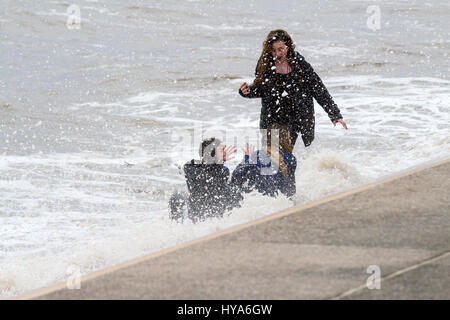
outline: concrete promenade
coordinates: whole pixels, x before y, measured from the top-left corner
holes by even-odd
[[[28,299],[450,299],[450,158],[402,173],[359,188],[304,205],[288,209],[243,225],[113,267],[82,277],[80,290],[69,290],[64,283],[32,292],[19,298]],[[367,272],[368,266],[378,266],[381,278],[380,289],[367,289],[366,280],[376,275]]]

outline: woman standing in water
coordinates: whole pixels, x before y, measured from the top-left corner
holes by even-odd
[[[305,146],[309,146],[314,138],[314,130],[315,122],[313,97],[327,113],[333,124],[341,123],[346,130],[347,128],[339,109],[319,77],[310,64],[298,52],[294,51],[295,46],[289,34],[283,30],[274,30],[269,33],[263,45],[263,50],[256,67],[254,83],[250,85],[243,83],[239,90],[240,95],[246,98],[262,98],[262,106],[260,120],[260,129],[268,129],[272,123],[284,124],[289,128],[292,145],[294,145],[300,133]]]

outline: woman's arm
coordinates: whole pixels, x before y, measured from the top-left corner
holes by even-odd
[[[334,122],[339,119],[343,118],[338,107],[332,98],[327,89],[318,75],[314,70],[312,66],[301,56],[300,64],[303,72],[303,76],[308,84],[308,86],[313,96],[316,100],[327,113],[331,121]]]
[[[250,86],[245,82],[240,86],[239,93],[242,97],[249,98],[260,98],[262,97],[261,86],[258,85],[253,82]],[[255,79],[257,78],[258,74],[258,68],[259,60],[255,68]]]

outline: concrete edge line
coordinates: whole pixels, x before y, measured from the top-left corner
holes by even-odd
[[[450,255],[450,251],[448,250],[441,253],[436,256],[426,259],[411,266],[401,269],[390,274],[385,277],[381,277],[381,283],[385,281],[404,274],[410,271],[412,271],[424,265],[432,263],[446,257]],[[328,299],[329,300],[338,300],[351,295],[368,287],[365,284],[348,290]]]
[[[319,205],[373,188],[381,184],[387,183],[418,172],[450,162],[450,158],[446,159],[413,168],[385,178],[380,179],[365,185],[313,201],[312,202],[296,206],[265,216],[249,222],[226,229],[222,231],[205,236],[168,248],[152,253],[109,267],[104,268],[81,277],[80,281],[84,282],[110,273],[158,257],[175,251],[187,247],[203,242],[207,241],[266,222],[284,217]],[[63,282],[34,290],[19,296],[11,298],[11,300],[21,300],[34,299],[47,294],[66,288],[66,282]]]

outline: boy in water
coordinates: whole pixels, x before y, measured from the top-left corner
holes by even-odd
[[[191,160],[184,165],[184,170],[189,194],[188,196],[178,193],[173,194],[169,201],[170,213],[169,215],[171,219],[178,220],[190,219],[195,222],[203,220],[209,217],[222,217],[225,212],[239,206],[239,201],[243,199],[237,188],[232,186],[227,182],[231,172],[224,164],[225,161],[232,159],[231,155],[236,152],[236,148],[231,146],[227,147],[221,143],[221,141],[215,138],[205,139],[200,145],[199,154],[202,160]]]

